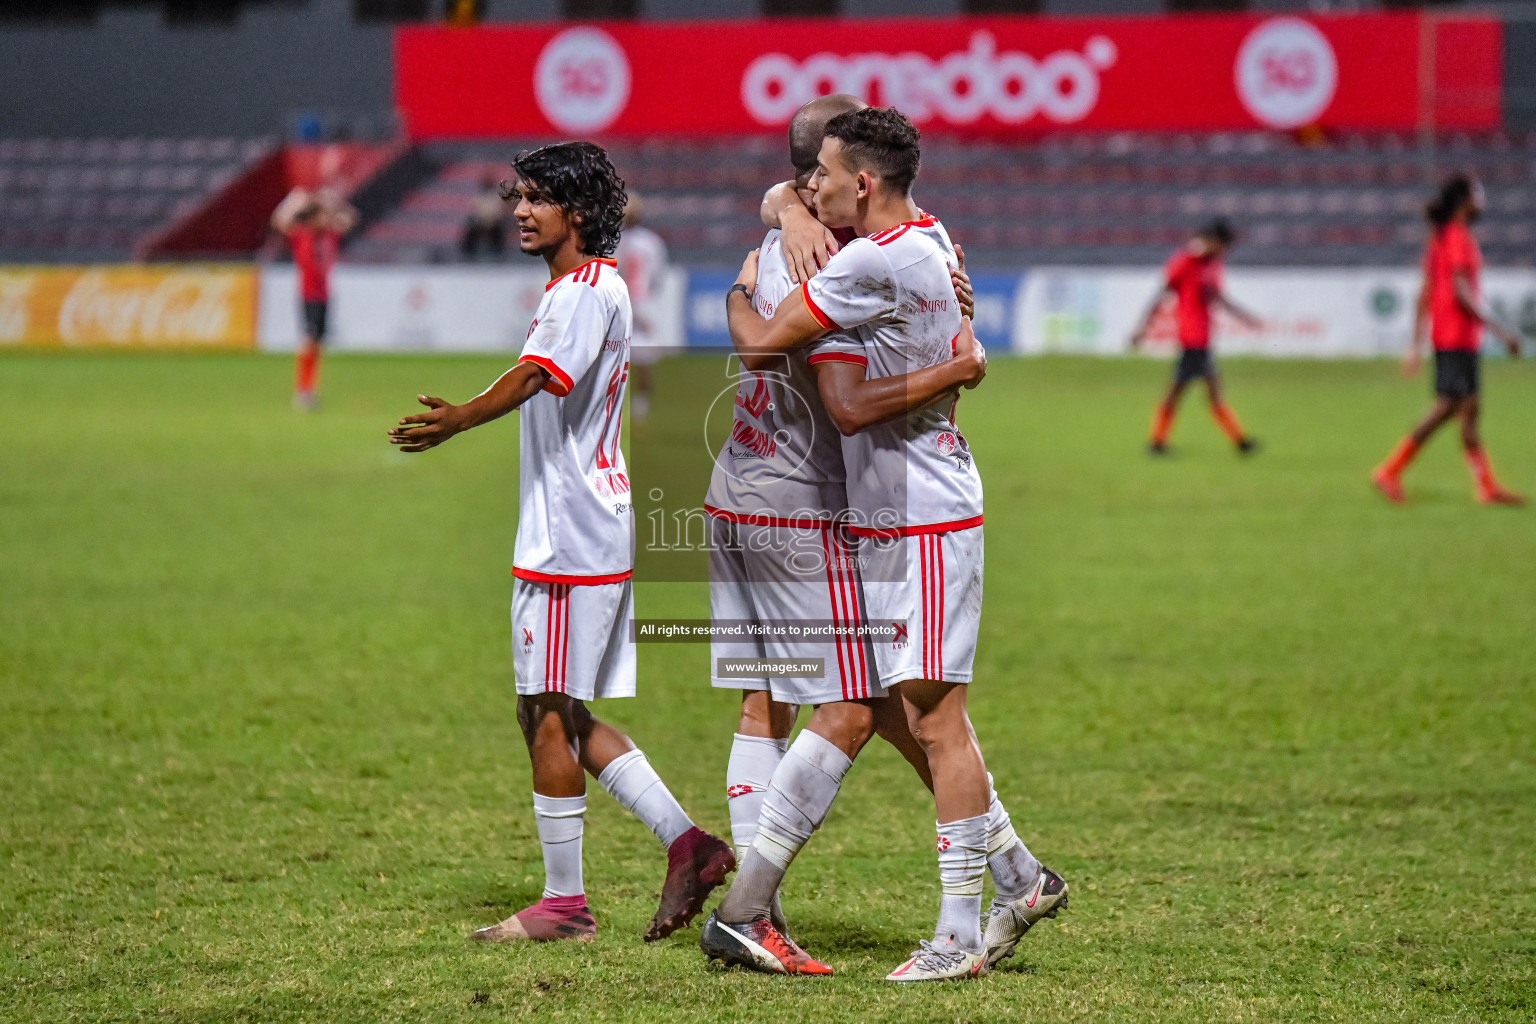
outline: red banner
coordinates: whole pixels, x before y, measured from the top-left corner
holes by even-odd
[[[800,104],[820,93],[846,92],[901,109],[923,128],[970,134],[1029,134],[1058,130],[1238,130],[1299,128],[1411,129],[1431,117],[1436,128],[1483,129],[1499,124],[1502,54],[1501,23],[1489,17],[1429,18],[1414,13],[1338,16],[1198,16],[1151,18],[977,18],[689,23],[621,22],[478,28],[410,27],[396,36],[396,98],[413,138],[567,135],[724,134],[778,131]]]

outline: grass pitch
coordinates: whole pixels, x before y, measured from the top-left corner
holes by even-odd
[[[1392,509],[1367,490],[1366,475],[1428,401],[1389,364],[1226,363],[1232,404],[1268,447],[1251,461],[1231,455],[1197,399],[1186,404],[1169,460],[1149,461],[1140,442],[1165,366],[1138,361],[1001,361],[961,412],[987,484],[987,599],[972,712],[999,789],[1029,845],[1073,884],[1072,910],[1028,936],[1015,958],[980,983],[894,990],[879,980],[931,928],[936,899],[931,805],[897,757],[873,745],[790,879],[785,906],[802,942],[841,972],[827,981],[706,970],[691,929],[652,947],[638,941],[664,870],[655,840],[592,785],[585,870],[601,933],[590,947],[480,948],[466,935],[537,897],[541,878],[525,758],[513,720],[507,609],[516,500],[515,416],[422,457],[390,451],[383,432],[421,390],[461,401],[495,377],[501,360],[349,357],[327,362],[325,411],[305,417],[287,409],[288,362],[277,357],[7,355],[0,374],[22,425],[0,456],[0,1019],[8,1021],[458,1021],[522,1019],[594,1021],[1529,1020],[1536,1012],[1536,512],[1476,507],[1452,437],[1439,438],[1407,477],[1411,506]],[[707,687],[705,647],[660,644],[641,649],[641,698],[598,708],[632,733],[701,825],[725,833],[723,774],[735,702]],[[1486,437],[1495,464],[1511,486],[1536,491],[1536,367],[1488,366]],[[706,615],[701,584],[640,584],[640,615]],[[718,386],[718,367],[677,360],[659,367],[659,398]]]

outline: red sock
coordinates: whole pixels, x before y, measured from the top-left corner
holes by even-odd
[[[1170,404],[1160,404],[1156,409],[1150,438],[1151,443],[1157,445],[1165,444],[1173,422],[1175,413],[1174,407]]]
[[[1494,477],[1486,452],[1480,447],[1464,449],[1464,456],[1473,474],[1480,498],[1485,498],[1502,490]]]
[[[295,392],[302,394],[313,394],[317,374],[319,354],[318,346],[306,345],[297,353],[295,365]]]
[[[1211,405],[1211,411],[1213,416],[1230,441],[1234,444],[1240,443],[1245,437],[1242,427],[1228,406],[1223,403]]]
[[[1397,446],[1378,470],[1380,474],[1392,477],[1398,477],[1420,450],[1421,445],[1410,434]]]

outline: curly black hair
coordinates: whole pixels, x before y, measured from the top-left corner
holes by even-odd
[[[579,141],[553,144],[520,153],[513,162],[513,169],[519,179],[538,188],[574,220],[580,237],[582,250],[587,256],[604,257],[612,255],[620,238],[627,199],[625,182],[617,173],[605,151],[594,143]],[[503,183],[503,199],[512,199],[511,183]]]
[[[852,169],[873,171],[890,188],[903,196],[908,193],[918,173],[920,164],[920,132],[905,115],[891,107],[870,107],[839,114],[827,123],[825,136],[842,142],[844,160]]]

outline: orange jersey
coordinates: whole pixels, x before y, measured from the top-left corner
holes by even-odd
[[[1211,306],[1221,289],[1223,268],[1221,259],[1213,256],[1198,256],[1186,250],[1180,250],[1165,265],[1166,286],[1175,294],[1178,335],[1181,345],[1186,348],[1207,348],[1211,340]]]
[[[1457,300],[1455,289],[1456,273],[1466,274],[1474,299],[1481,293],[1479,280],[1482,263],[1479,247],[1466,226],[1456,222],[1435,230],[1426,247],[1423,269],[1428,290],[1432,341],[1436,351],[1477,351],[1481,344],[1482,323]]]
[[[297,225],[290,234],[290,243],[296,268],[299,275],[302,301],[325,301],[328,297],[328,285],[329,273],[338,253],[340,234],[334,230]]]

